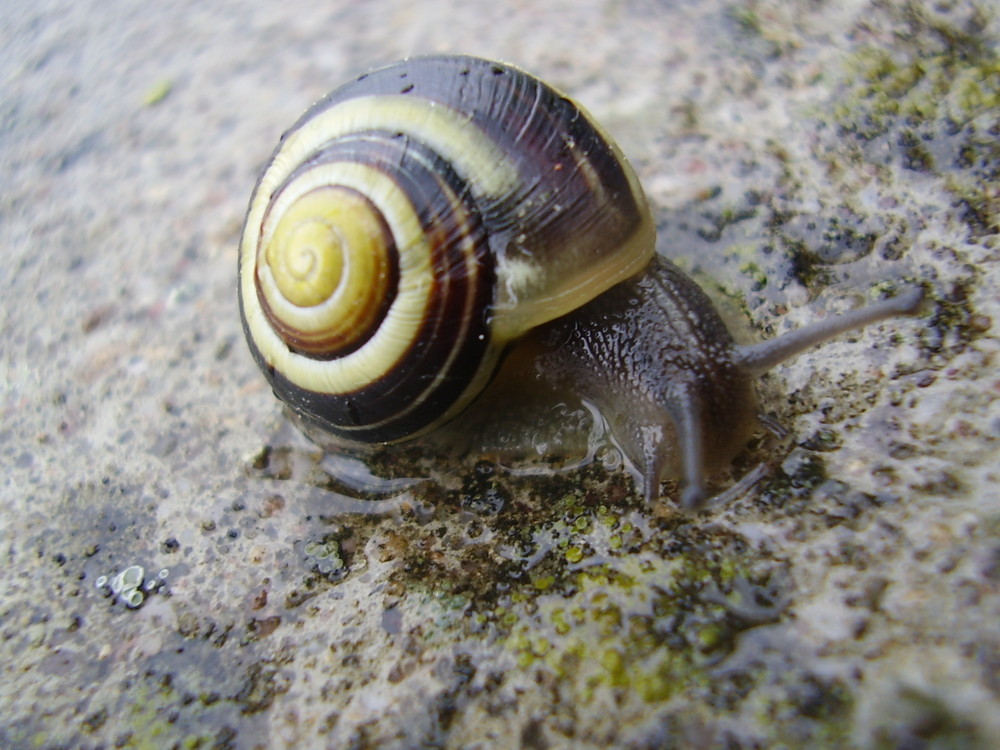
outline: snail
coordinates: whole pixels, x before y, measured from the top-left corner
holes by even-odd
[[[737,346],[706,294],[678,268],[654,251],[655,225],[638,179],[617,145],[579,104],[518,67],[473,57],[439,56],[405,60],[362,75],[319,100],[285,133],[259,178],[249,203],[239,251],[239,300],[243,327],[252,354],[276,394],[303,422],[346,446],[397,443],[432,433],[458,416],[482,393],[510,351],[528,363],[517,371],[558,393],[570,392],[600,410],[613,440],[636,469],[645,498],[656,499],[665,472],[680,473],[683,506],[695,509],[706,497],[706,471],[733,460],[758,424],[753,378],[771,366],[831,336],[887,317],[915,313],[923,297],[920,287],[761,343]]]

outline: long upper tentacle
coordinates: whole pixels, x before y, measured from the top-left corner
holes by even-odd
[[[813,346],[842,333],[888,318],[904,314],[915,314],[919,309],[924,296],[923,288],[916,286],[906,289],[895,297],[822,320],[772,339],[750,345],[734,346],[732,355],[734,363],[751,374],[761,374],[781,362]]]

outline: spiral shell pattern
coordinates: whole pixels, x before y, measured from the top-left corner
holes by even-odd
[[[345,441],[393,442],[423,433],[455,415],[487,384],[504,346],[532,328],[563,315],[645,267],[653,251],[653,225],[637,179],[614,144],[578,105],[529,74],[507,65],[468,57],[432,57],[405,61],[364,75],[317,102],[284,136],[258,181],[248,210],[240,248],[239,288],[241,316],[251,351],[276,393],[297,412]]]

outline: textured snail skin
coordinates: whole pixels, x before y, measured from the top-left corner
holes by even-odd
[[[404,61],[360,77],[317,102],[285,135],[262,174],[251,199],[240,249],[240,308],[249,348],[274,390],[315,434],[316,427],[344,445],[399,442],[433,431],[459,414],[486,388],[505,352],[519,346],[520,375],[560,394],[570,393],[598,408],[650,501],[658,497],[660,479],[668,473],[683,477],[682,504],[696,508],[706,496],[705,471],[732,460],[757,425],[753,377],[783,359],[846,330],[918,309],[923,293],[916,287],[895,297],[752,346],[737,346],[704,292],[677,268],[654,252],[653,222],[637,178],[615,144],[577,104],[518,68],[470,57],[432,57]]]
[[[753,379],[775,364],[836,335],[892,316],[916,313],[924,296],[921,288],[912,286],[893,298],[814,323],[774,339],[747,346],[737,346],[706,294],[687,276],[667,260],[657,255],[641,274],[617,286],[567,316],[545,325],[537,333],[540,343],[534,366],[535,377],[557,392],[568,388],[598,407],[614,439],[640,478],[641,490],[650,502],[658,497],[660,477],[666,475],[683,477],[682,505],[697,508],[705,499],[705,471],[730,463],[759,425]]]

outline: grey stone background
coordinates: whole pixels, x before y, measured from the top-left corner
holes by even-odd
[[[610,2],[56,2],[45,0],[0,7],[0,490],[3,567],[0,577],[0,747],[1000,747],[1000,376],[997,369],[1000,284],[997,11],[989,2],[614,1]],[[769,470],[756,487],[697,517],[676,513],[669,483],[659,507],[645,508],[612,458],[577,472],[524,476],[473,465],[451,469],[403,492],[359,502],[343,492],[330,463],[291,431],[244,348],[235,299],[236,244],[250,187],[282,130],[326,90],[376,64],[428,52],[464,52],[505,59],[534,71],[583,102],[619,141],[648,189],[664,251],[732,305],[743,326],[769,336],[918,279],[930,297],[922,316],[878,325],[781,366],[761,382],[762,404],[791,432],[785,443],[756,442],[720,487],[763,460]],[[131,610],[109,581],[132,564],[145,569],[144,603]]]

